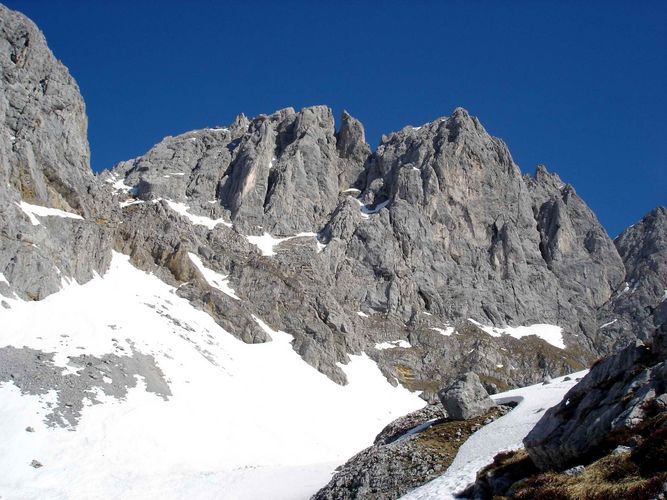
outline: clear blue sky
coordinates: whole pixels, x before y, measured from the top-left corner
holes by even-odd
[[[45,33],[52,50],[67,65],[79,84],[87,104],[93,169],[99,170],[140,154],[163,137],[196,128],[229,123],[239,111],[251,116],[289,106],[330,105],[337,115],[345,108],[365,124],[368,140],[374,148],[381,134],[433,120],[461,105],[480,118],[489,132],[504,139],[523,172],[533,172],[537,163],[544,163],[578,190],[613,236],[657,205],[667,205],[667,1],[514,1],[307,2],[121,1],[21,0],[4,3],[29,15]]]

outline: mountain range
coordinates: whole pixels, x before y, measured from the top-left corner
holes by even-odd
[[[326,482],[331,468],[370,442],[384,424],[437,398],[438,390],[469,370],[474,371],[490,394],[573,373],[637,340],[647,340],[667,319],[667,209],[659,206],[613,240],[572,186],[542,165],[532,174],[522,174],[503,141],[488,134],[479,120],[462,108],[424,125],[386,134],[374,150],[366,142],[363,124],[345,111],[337,123],[329,107],[288,108],[252,118],[240,114],[229,126],[195,130],[162,140],[143,155],[94,174],[90,167],[85,106],[75,80],[50,51],[40,30],[25,16],[0,6],[0,317],[0,396],[6,436],[1,462],[9,473],[0,483],[9,498],[95,496],[89,480],[96,477],[105,497],[182,497],[203,475],[214,475],[213,486],[253,483],[289,468],[311,494]],[[124,464],[126,449],[135,439],[142,458]],[[114,483],[113,474],[120,470],[130,478],[127,490]],[[91,459],[85,445],[101,435],[94,452],[108,457]],[[165,453],[159,435],[176,442]],[[260,493],[240,488],[230,498]]]

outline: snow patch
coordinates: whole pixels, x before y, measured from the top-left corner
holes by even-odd
[[[359,204],[360,208],[361,215],[363,218],[367,218],[371,215],[376,213],[387,206],[390,202],[390,200],[386,200],[383,202],[376,205],[364,205],[358,198],[353,198]]]
[[[193,224],[205,226],[210,230],[214,229],[219,223],[227,227],[232,227],[233,225],[222,218],[214,219],[204,216],[196,215],[189,212],[190,207],[182,203],[169,200],[164,200],[171,209],[190,220]]]
[[[454,327],[448,326],[444,329],[435,327],[431,327],[430,329],[444,336],[451,336],[454,331]]]
[[[362,311],[357,311],[357,315],[363,318],[367,318],[370,316]]]
[[[410,343],[404,340],[398,340],[394,341],[391,341],[379,343],[375,345],[375,349],[379,350],[383,350],[395,348],[410,348],[412,347]]]
[[[488,334],[494,337],[499,337],[502,335],[509,335],[515,338],[519,339],[527,336],[534,335],[540,338],[546,342],[558,348],[563,349],[566,347],[562,336],[562,328],[556,325],[544,324],[535,324],[527,326],[510,327],[500,328],[492,326],[486,326],[470,318],[467,320]]]
[[[22,200],[22,201],[16,205],[28,216],[33,226],[34,225],[40,225],[39,221],[35,216],[45,217],[50,216],[54,216],[73,219],[84,220],[82,216],[72,213],[64,211],[59,209],[41,206],[29,204]]]
[[[317,238],[317,234],[312,232],[303,232],[293,236],[278,238],[274,237],[265,231],[262,236],[246,236],[248,242],[256,246],[260,251],[263,256],[272,256],[276,255],[275,247],[281,243],[293,239],[303,237],[310,237]],[[317,241],[317,253],[319,253],[327,246]]]
[[[135,200],[131,199],[123,202],[120,202],[119,205],[122,208],[138,204],[141,204],[145,202],[142,200]]]
[[[221,291],[227,295],[237,300],[241,300],[239,298],[229,284],[228,276],[220,274],[206,267],[201,260],[199,256],[191,252],[188,252],[189,258],[205,278],[209,285]]]
[[[602,329],[611,325],[615,324],[618,320],[619,319],[615,319],[611,321],[604,324],[599,327],[599,329]]]
[[[388,422],[425,405],[416,393],[390,385],[369,356],[351,356],[348,365],[340,365],[350,382],[345,387],[335,383],[303,361],[291,346],[292,336],[267,328],[273,341],[260,344],[245,344],[221,328],[211,317],[176,294],[176,289],[131,265],[128,257],[114,252],[108,273],[81,285],[75,284],[40,301],[16,301],[9,310],[0,308],[2,331],[0,346],[28,347],[55,353],[55,365],[67,368],[70,356],[129,353],[132,349],[153,356],[173,394],[166,400],[146,391],[142,378],[122,401],[100,394],[95,397],[101,403],[84,407],[76,430],[47,426],[43,421],[49,403],[57,403],[55,393],[43,397],[23,395],[13,383],[0,383],[0,490],[5,498],[119,498],[202,499],[307,498],[328,482],[335,467],[371,443],[373,438]],[[33,458],[45,465],[38,470],[28,466]],[[28,425],[35,429],[34,433],[24,431]]]
[[[248,242],[256,246],[260,251],[263,256],[271,256],[276,255],[274,248],[281,243],[290,239],[290,237],[282,238],[275,238],[265,231],[262,236],[246,236]]]
[[[137,191],[136,187],[129,186],[124,183],[124,179],[114,180],[117,178],[114,176],[106,181],[113,184],[113,188],[117,191],[124,191],[130,193],[128,194],[136,195]]]

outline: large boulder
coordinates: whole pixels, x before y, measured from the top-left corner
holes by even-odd
[[[460,377],[449,386],[438,393],[440,400],[446,411],[448,418],[456,420],[467,420],[484,414],[491,408],[495,406],[481,382],[478,376],[473,372],[468,372]]]

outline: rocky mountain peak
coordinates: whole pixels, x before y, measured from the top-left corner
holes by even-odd
[[[625,273],[624,279],[611,298],[598,312],[598,321],[602,335],[614,340],[608,344],[617,349],[637,337],[646,340],[651,332],[667,322],[667,210],[660,205],[650,212],[637,223],[625,230],[614,242],[618,252],[624,263]]]
[[[662,206],[658,206],[645,215],[638,223],[634,224],[621,233],[616,239],[615,243],[623,260],[629,259],[640,260],[641,256],[637,254],[636,249],[641,247],[643,252],[649,252],[653,253],[664,248],[667,241],[667,208]]]
[[[365,331],[352,311],[372,311],[385,317],[392,329],[418,332],[433,322],[422,319],[428,314],[450,325],[469,319],[502,327],[536,323],[560,325],[567,340],[587,352],[597,351],[595,309],[609,298],[625,272],[613,244],[588,207],[558,177],[541,168],[535,176],[522,176],[503,142],[489,135],[477,120],[462,109],[421,127],[407,127],[386,137],[373,154],[364,139],[363,126],[346,112],[336,132],[331,109],[317,105],[297,112],[290,108],[249,120],[246,127],[205,129],[166,139],[142,157],[116,166],[107,180],[117,183],[119,178],[142,202],[161,199],[187,206],[190,213],[228,222],[236,234],[292,237],[296,234],[316,234],[324,250],[314,258],[326,265],[312,268],[305,296],[312,296],[317,317],[301,317],[285,302],[289,324],[282,323],[285,330],[313,332],[298,336],[295,346],[308,361],[335,378],[334,362],[342,360],[339,340],[345,339],[344,351],[358,352],[364,343],[350,331]],[[247,276],[246,259],[237,247],[224,266]],[[271,257],[290,276],[295,257],[275,255]],[[126,220],[124,238],[165,238],[131,232]],[[178,251],[170,242],[155,261],[159,269],[167,253]],[[121,248],[135,252],[146,243],[121,242]],[[455,352],[463,348],[456,339],[441,339]],[[152,259],[142,251],[143,264]],[[166,240],[150,244],[162,248]],[[390,376],[400,378],[388,367]],[[192,244],[203,251],[194,238]]]
[[[337,149],[341,157],[347,159],[352,159],[363,164],[370,154],[370,146],[366,143],[364,127],[359,121],[350,115],[347,111],[343,111],[341,119],[341,123],[340,130],[336,133],[337,145]]]
[[[0,346],[0,387],[21,408],[39,408],[55,416],[50,424],[76,427],[89,406],[134,392],[109,414],[150,407],[162,416],[162,406],[126,401],[149,391],[169,402],[186,395],[164,429],[191,413],[190,404],[222,396],[243,419],[217,404],[207,405],[195,441],[206,438],[210,425],[226,431],[238,444],[237,424],[248,416],[244,436],[260,431],[259,445],[299,419],[293,414],[267,431],[258,417],[267,400],[255,397],[269,386],[275,404],[313,411],[312,392],[329,406],[308,413],[313,432],[299,437],[315,449],[322,434],[319,417],[333,406],[362,408],[370,424],[389,407],[376,405],[403,393],[407,411],[438,397],[438,388],[452,418],[475,416],[469,423],[440,422],[451,438],[462,441],[488,418],[503,415],[509,408],[492,408],[488,394],[584,369],[594,359],[658,330],[651,349],[664,365],[667,306],[667,211],[660,206],[612,242],[592,211],[571,187],[541,165],[533,176],[522,175],[504,142],[488,133],[477,119],[462,108],[420,127],[407,127],[383,137],[375,152],[367,144],[363,125],[345,110],[336,129],[333,111],[325,106],[288,108],[250,118],[240,113],[229,126],[204,128],[166,137],[143,154],[96,176],[90,170],[84,103],[75,81],[49,50],[40,31],[25,17],[0,6],[0,307],[10,343]],[[341,473],[355,482],[373,468],[387,468],[374,452],[414,460],[416,438],[392,447],[413,428],[436,419],[431,405],[386,428],[372,452],[359,455],[360,475]],[[633,367],[649,348],[640,343],[625,351],[628,363],[602,362],[588,387],[603,399],[609,387],[599,371],[611,369],[634,388]],[[440,450],[418,466],[435,475],[429,461],[453,460],[452,449]],[[662,393],[665,368],[650,371]],[[51,475],[57,462],[32,460]],[[17,418],[13,436],[25,425]],[[281,436],[273,446],[285,447]]]
[[[553,191],[560,190],[564,188],[566,184],[556,172],[550,172],[545,164],[539,164],[536,168],[534,175],[526,174],[526,181],[551,187]]]
[[[87,121],[84,104],[77,85],[67,70],[51,53],[42,34],[32,21],[21,14],[0,5],[0,64],[2,75],[0,82],[3,98],[0,102],[0,120],[5,131],[0,138],[0,150],[4,159],[0,172],[0,178],[9,182],[18,197],[29,202],[75,212],[84,216],[94,213],[98,208],[90,199],[97,191],[89,163],[89,148],[87,138]]]
[[[361,173],[369,152],[360,123],[348,114],[344,115],[340,131],[336,133],[331,108],[313,105],[298,112],[288,108],[250,120],[240,117],[230,127],[189,132],[173,138],[167,138],[142,157],[117,165],[110,175],[115,179],[119,178],[143,200],[163,198],[179,201],[186,199],[206,211],[217,210],[221,213],[227,212],[231,221],[244,231],[258,233],[265,231],[280,235],[320,230],[337,205],[339,193],[354,184]]]
[[[446,122],[446,127],[448,131],[448,138],[450,141],[454,141],[460,136],[465,133],[480,134],[484,134],[488,135],[486,131],[478,119],[470,114],[467,110],[461,107],[456,107]]]
[[[247,129],[249,123],[249,119],[246,117],[244,113],[239,113],[235,118],[230,127],[234,129],[243,130]]]
[[[373,195],[365,194],[365,200],[400,197],[408,202],[427,206],[429,212],[437,209],[442,197],[455,202],[468,194],[481,197],[494,196],[493,192],[486,193],[483,186],[497,184],[500,188],[496,195],[504,196],[503,187],[514,184],[513,190],[520,189],[519,182],[520,173],[504,143],[500,140],[489,135],[476,118],[471,117],[463,108],[457,108],[450,117],[441,118],[420,127],[407,127],[384,138],[374,155],[367,179],[367,188]]]

